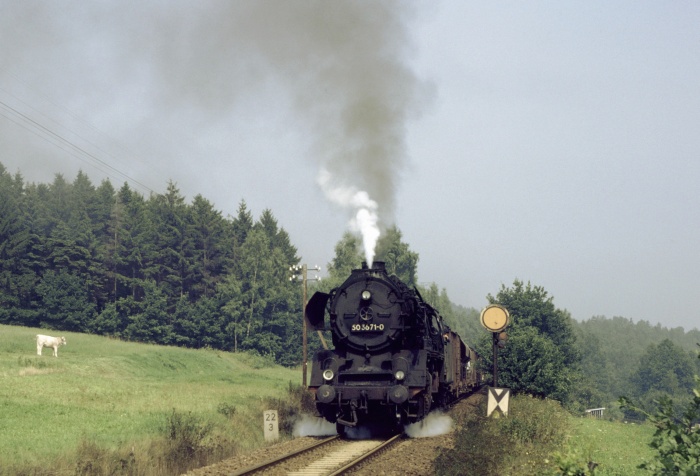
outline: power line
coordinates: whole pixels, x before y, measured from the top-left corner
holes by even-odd
[[[156,193],[153,189],[123,172],[54,131],[43,125],[22,112],[1,100],[0,105],[7,113],[0,112],[4,117],[80,160],[91,165],[99,170],[116,179],[125,179],[133,184],[138,186],[147,192]],[[102,153],[114,159],[114,157],[93,143],[67,128],[65,128],[78,137],[94,147]],[[36,112],[40,113],[13,94],[1,88],[0,90],[5,92]]]

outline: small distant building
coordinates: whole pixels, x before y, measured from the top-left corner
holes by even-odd
[[[605,407],[602,408],[590,409],[585,410],[586,414],[587,417],[594,418],[602,418]]]

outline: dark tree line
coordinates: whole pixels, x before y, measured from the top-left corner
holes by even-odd
[[[275,357],[278,362],[290,364],[300,361],[301,306],[299,285],[289,281],[288,268],[300,261],[286,231],[280,227],[269,209],[255,221],[243,200],[236,217],[225,217],[200,194],[187,204],[175,184],[169,182],[166,192],[145,197],[125,184],[117,191],[108,180],[95,187],[82,171],[71,183],[58,174],[51,184],[25,183],[20,173],[12,177],[0,163],[0,323],[95,333],[143,342],[235,350],[252,350]]]
[[[637,322],[621,317],[606,318],[598,316],[579,323],[577,331],[582,357],[582,368],[588,379],[588,394],[595,406],[609,407],[621,396],[629,397],[645,410],[652,411],[659,400],[671,397],[679,408],[689,403],[693,399],[694,376],[700,374],[700,362],[697,358],[700,333],[697,329],[687,331],[679,327],[669,329],[658,324],[652,325],[646,321]],[[625,411],[626,418],[638,418],[644,416],[631,411]]]
[[[242,200],[236,217],[225,217],[199,194],[188,205],[174,183],[169,183],[165,192],[145,197],[125,184],[117,191],[108,180],[95,187],[82,171],[71,183],[58,173],[51,184],[26,184],[20,174],[11,176],[0,163],[0,323],[107,335],[133,341],[198,348],[209,347],[230,351],[253,350],[289,366],[301,360],[301,307],[299,282],[289,282],[289,267],[301,261],[285,230],[279,226],[270,209],[264,211],[256,222]],[[411,286],[417,286],[418,254],[409,248],[397,227],[390,227],[379,240],[376,259],[386,262],[387,269]],[[347,232],[335,247],[336,256],[329,265],[329,279],[309,285],[326,290],[339,284],[365,259],[359,238]],[[476,311],[453,306],[446,293],[434,284],[421,290],[427,300],[437,307],[454,328],[473,329],[477,322]],[[321,342],[311,334],[311,350]]]
[[[163,193],[145,197],[125,184],[117,191],[108,180],[95,187],[82,172],[70,183],[58,174],[51,184],[27,184],[19,174],[12,177],[0,163],[0,323],[108,335],[127,340],[197,348],[208,347],[230,351],[252,350],[289,366],[301,361],[301,283],[289,281],[289,267],[300,261],[288,235],[268,209],[255,221],[243,200],[235,217],[225,217],[199,194],[188,204],[172,182]],[[557,308],[544,288],[515,280],[512,287],[503,286],[495,296],[487,295],[488,302],[506,305],[512,317],[507,344],[499,353],[499,383],[518,392],[555,398],[576,409],[609,406],[621,395],[630,395],[646,406],[665,394],[684,404],[692,394],[692,376],[700,370],[693,353],[700,338],[698,330],[668,329],[619,317],[575,322],[567,311]],[[412,251],[395,226],[383,231],[375,259],[385,262],[388,270],[410,286],[416,286],[426,301],[437,308],[451,327],[484,355],[491,355],[491,335],[479,325],[479,310],[456,306],[436,284],[418,286],[418,253]],[[335,246],[335,256],[328,266],[328,279],[309,285],[327,291],[343,282],[364,259],[359,238],[347,232]],[[310,334],[310,352],[321,345],[317,335]]]

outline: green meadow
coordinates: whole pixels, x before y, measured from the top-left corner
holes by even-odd
[[[516,395],[510,402],[508,417],[486,418],[484,402],[478,412],[459,417],[455,437],[455,446],[441,451],[435,463],[435,475],[440,476],[464,475],[493,476],[529,476],[533,475],[554,476],[564,475],[573,476],[628,476],[649,474],[649,472],[638,468],[639,464],[653,459],[655,455],[649,445],[655,428],[650,424],[627,424],[623,422],[573,416],[556,401],[539,399],[523,395]]]
[[[173,428],[174,422],[200,438],[195,444],[206,443],[202,439],[216,440],[218,446],[231,445],[241,449],[262,445],[262,411],[273,402],[287,399],[291,387],[301,382],[301,372],[274,365],[260,356],[209,350],[195,350],[127,342],[91,335],[0,325],[0,469],[0,474],[44,474],[38,468],[46,467],[47,463],[64,465],[68,470],[80,462],[79,452],[87,447],[101,455],[118,454],[129,451],[131,457],[153,458],[153,442],[179,432],[181,428]],[[39,333],[66,337],[68,345],[59,347],[58,358],[52,357],[52,349],[44,348],[42,356],[36,355],[35,336]],[[219,449],[223,455],[231,452]]]
[[[210,350],[196,350],[126,342],[87,334],[61,333],[30,328],[0,325],[0,475],[23,476],[129,474],[157,475],[176,474],[264,444],[261,413],[270,407],[279,410],[282,428],[286,430],[301,401],[300,370],[280,367],[259,356]],[[478,420],[461,423],[453,456],[446,451],[437,467],[437,474],[455,474],[463,464],[466,468],[480,467],[487,474],[577,474],[622,475],[645,474],[635,466],[654,457],[649,445],[653,431],[652,426],[573,417],[549,402],[519,396],[513,400],[512,417],[498,421]],[[54,359],[51,349],[44,348],[42,357],[36,356],[35,334],[65,335],[68,345],[59,347],[59,357]],[[594,472],[589,472],[588,462],[598,463]]]
[[[596,474],[602,476],[620,476],[649,474],[650,472],[637,468],[640,463],[654,459],[654,450],[649,446],[655,428],[650,424],[639,424],[588,418],[571,418],[571,432],[567,443],[572,458],[577,459],[582,463],[591,461],[597,463]]]

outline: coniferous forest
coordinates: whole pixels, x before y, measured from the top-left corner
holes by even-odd
[[[291,364],[299,361],[301,336],[299,283],[289,281],[289,267],[298,263],[297,251],[269,209],[255,221],[243,200],[235,217],[224,217],[200,194],[187,204],[175,184],[169,182],[166,192],[145,197],[125,184],[118,190],[107,180],[97,186],[81,171],[71,183],[59,174],[51,184],[26,184],[19,173],[13,176],[0,163],[0,323],[97,334],[150,343],[231,350],[253,350],[275,358],[279,363]]]
[[[252,351],[283,365],[295,365],[301,362],[301,291],[299,281],[290,281],[290,267],[301,263],[294,245],[269,209],[255,219],[242,200],[235,217],[225,216],[200,194],[188,203],[173,182],[168,183],[165,193],[144,196],[125,183],[117,190],[107,179],[96,186],[82,171],[70,182],[58,173],[51,184],[26,183],[19,172],[12,176],[0,162],[0,323],[103,335],[131,341],[198,348],[206,347],[229,351]],[[595,316],[579,323],[568,312],[557,307],[545,289],[516,279],[512,287],[504,287],[488,300],[508,306],[513,320],[506,345],[499,353],[499,376],[514,391],[558,399],[573,409],[610,407],[620,395],[630,395],[649,408],[660,396],[669,395],[681,403],[691,398],[695,376],[700,370],[695,350],[700,338],[699,330],[670,329],[621,317]],[[479,325],[479,310],[453,305],[446,292],[433,283],[425,287],[417,285],[418,254],[402,241],[401,231],[394,227],[385,231],[377,247],[377,259],[387,262],[387,269],[411,286],[417,286],[425,299],[439,310],[449,325],[484,355],[490,354],[491,336]],[[325,291],[341,283],[362,260],[359,238],[347,232],[335,247],[335,258],[328,265],[328,278],[318,286]],[[310,333],[310,353],[321,344],[314,332]]]
[[[188,204],[174,183],[168,183],[165,193],[145,197],[125,183],[118,191],[107,179],[97,186],[82,171],[70,182],[58,173],[51,184],[25,183],[20,173],[12,176],[0,162],[0,323],[97,334],[140,342],[196,348],[207,347],[230,351],[254,351],[286,366],[301,362],[301,282],[291,279],[290,268],[301,261],[285,230],[279,225],[271,210],[264,210],[256,220],[242,200],[235,217],[224,217],[208,200],[199,194]],[[391,227],[380,242],[377,257],[386,260],[388,269],[411,285],[416,285],[418,255],[402,242],[400,230]],[[312,285],[327,290],[340,283],[363,261],[359,238],[346,233],[336,247],[336,256],[329,266],[329,279]],[[446,294],[434,284],[422,292],[468,335],[478,326],[478,312],[453,306]],[[315,334],[311,334],[311,346],[320,344]]]

